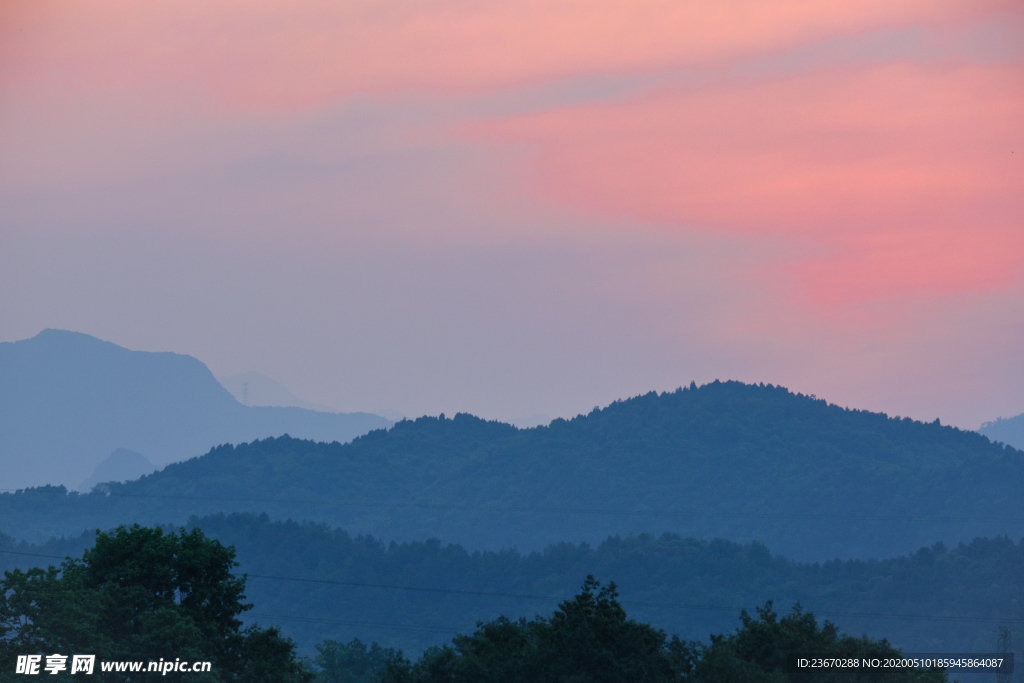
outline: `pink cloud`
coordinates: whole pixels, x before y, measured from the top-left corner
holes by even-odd
[[[1024,86],[1021,65],[963,66],[1015,58],[1024,10],[1019,0],[776,0],[393,0],[248,0],[15,0],[0,3],[0,242],[0,278],[25,295],[3,302],[4,339],[24,338],[47,326],[78,328],[141,347],[182,349],[241,373],[273,355],[338,405],[462,409],[564,414],[637,391],[726,376],[779,382],[857,405],[976,425],[1020,399],[1021,306]],[[650,89],[625,102],[573,107],[451,130],[501,106],[528,109],[575,97],[579,82],[637,82],[683,74],[703,76],[709,87]],[[1011,47],[989,50],[983,38],[995,35]]]
[[[811,236],[830,254],[792,268],[799,282],[798,298],[827,304],[911,293],[944,293],[1005,287],[1019,278],[1024,261],[1024,74],[1022,66],[892,65],[839,68],[785,78],[732,81],[698,89],[663,88],[622,103],[579,106],[476,125],[470,135],[525,146],[534,150],[533,178],[538,192],[591,214],[644,220],[661,230],[709,230],[737,234]]]
[[[791,268],[800,286],[800,297],[810,302],[828,307],[851,302],[885,299],[909,293],[920,294],[956,295],[963,292],[1007,290],[1019,284],[1024,258],[1024,232],[1019,225],[993,225],[984,221],[972,222],[968,219],[956,225],[933,227],[924,232],[870,230],[841,236],[835,240],[836,255],[808,261]]]
[[[205,0],[201,2],[176,0],[37,0],[31,3],[6,3],[0,14],[0,83],[28,85],[55,81],[67,88],[125,87],[182,90],[203,89],[217,100],[245,106],[297,107],[355,94],[415,90],[466,91],[596,72],[627,72],[730,59],[783,49],[818,39],[899,25],[938,25],[1017,6],[1007,0],[869,0],[853,3],[830,3],[805,0],[692,0],[500,0],[445,2],[352,0],[330,3],[308,0]]]

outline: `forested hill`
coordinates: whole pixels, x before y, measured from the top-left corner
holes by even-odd
[[[615,533],[671,531],[689,536],[761,542],[796,559],[892,556],[941,540],[950,543],[1003,534],[1019,537],[1024,505],[1024,453],[995,444],[977,433],[839,407],[777,387],[718,382],[659,395],[654,393],[615,403],[586,415],[527,430],[463,415],[406,421],[341,445],[277,438],[234,447],[230,445],[127,484],[110,486],[110,495],[66,496],[59,488],[0,495],[0,527],[22,537],[37,539],[125,522],[182,522],[191,515],[228,511],[267,511],[272,517],[317,520],[387,539],[439,538],[474,548],[517,547],[530,550],[558,541],[599,540]]]
[[[376,641],[414,653],[427,646],[447,641],[456,629],[469,633],[478,619],[542,615],[575,593],[586,574],[617,583],[629,615],[686,638],[706,641],[709,634],[727,632],[738,626],[738,612],[772,601],[783,614],[797,603],[853,634],[887,638],[907,652],[994,652],[998,625],[1020,623],[1024,601],[1024,544],[1004,539],[979,539],[959,548],[933,546],[883,561],[833,561],[821,564],[795,563],[761,545],[699,540],[671,535],[610,538],[595,546],[561,543],[531,554],[508,551],[471,553],[460,547],[432,541],[390,544],[320,525],[278,522],[251,515],[216,515],[187,523],[237,549],[240,565],[236,572],[249,574],[246,596],[254,605],[246,620],[279,625],[308,652],[322,639]],[[89,533],[74,539],[35,546],[16,545],[0,533],[0,568],[56,563],[65,555],[80,556],[96,537]]]

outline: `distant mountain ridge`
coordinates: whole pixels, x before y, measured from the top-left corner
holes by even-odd
[[[132,481],[155,471],[156,467],[143,455],[124,448],[118,448],[109,456],[98,463],[92,475],[78,486],[78,490],[88,492],[95,486],[104,482],[119,481]]]
[[[1018,449],[1024,449],[1024,413],[1011,418],[1000,418],[994,421],[983,424],[978,431],[993,441],[1005,443]]]
[[[236,511],[265,512],[277,519],[316,520],[385,539],[412,540],[434,537],[475,549],[513,547],[528,550],[563,541],[598,541],[612,534],[671,532],[693,537],[762,542],[796,560],[894,556],[940,540],[952,544],[979,536],[1021,536],[1019,519],[1024,518],[1024,453],[995,444],[975,432],[839,407],[780,387],[717,382],[667,393],[638,396],[576,418],[525,430],[463,414],[402,421],[388,431],[376,430],[343,445],[279,438],[220,448],[134,481],[107,487],[107,495],[78,496],[52,488],[0,495],[0,528],[32,541],[125,522],[182,523],[191,516]]]
[[[241,374],[217,378],[218,382],[233,395],[235,399],[244,405],[251,406],[284,407],[297,407],[322,412],[336,412],[331,407],[303,400],[297,397],[289,391],[287,387],[273,379],[257,372],[247,372]]]
[[[291,433],[308,439],[347,441],[370,430],[391,426],[389,420],[366,413],[341,414],[316,412],[297,408],[246,407],[238,403],[199,360],[182,354],[132,351],[81,333],[49,329],[28,340],[0,343],[0,488],[10,489],[47,484],[77,485],[91,474],[96,465],[118,447],[139,452],[158,466],[206,452],[211,446]]]

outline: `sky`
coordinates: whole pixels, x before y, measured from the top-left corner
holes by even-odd
[[[0,0],[0,341],[22,340],[50,327],[81,331],[130,348],[193,354],[220,377],[255,371],[277,380],[302,399],[344,411],[385,410],[407,415],[468,412],[494,419],[569,416],[633,395],[719,379],[778,384],[843,405],[971,428],[1024,408],[1024,3],[998,0],[687,0],[343,0]]]

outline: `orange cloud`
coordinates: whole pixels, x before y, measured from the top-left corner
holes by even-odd
[[[445,91],[488,88],[584,73],[650,70],[675,65],[734,59],[825,38],[896,25],[952,23],[1015,4],[1006,0],[866,0],[840,3],[805,0],[691,0],[466,0],[443,2],[432,0],[355,0],[327,3],[316,0],[149,0],[38,0],[7,4],[0,17],[0,82],[29,84],[56,78],[65,88],[111,85],[138,87],[205,88],[220,100],[249,105],[294,107],[354,94],[424,89]]]
[[[633,218],[668,227],[750,233],[812,236],[833,253],[825,260],[796,267],[804,298],[834,302],[921,291],[944,292],[1005,286],[1019,275],[1024,259],[1024,70],[1021,66],[971,66],[899,64],[830,70],[768,81],[735,81],[697,89],[661,89],[624,103],[579,106],[480,125],[471,130],[476,135],[535,148],[535,184],[546,196],[596,214]]]

